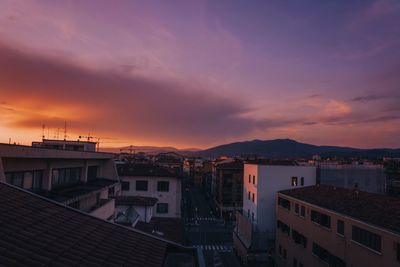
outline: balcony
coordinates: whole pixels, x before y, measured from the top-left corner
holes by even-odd
[[[93,216],[97,217],[101,219],[105,219],[106,220],[111,218],[114,216],[115,208],[115,199],[100,199],[98,203],[89,210],[88,213]]]

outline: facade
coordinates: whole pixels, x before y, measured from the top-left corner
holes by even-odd
[[[0,266],[111,266],[130,266],[167,267],[172,266],[205,267],[204,261],[200,252],[194,249],[184,247],[176,243],[138,231],[133,228],[124,227],[89,215],[85,213],[42,197],[34,193],[5,183],[0,182],[0,198],[1,222],[0,233],[1,239]]]
[[[159,199],[155,205],[155,212],[153,212],[153,217],[181,218],[182,187],[181,182],[182,179],[178,172],[174,171],[173,169],[163,168],[158,166],[146,164],[123,164],[118,167],[118,171],[122,182],[122,188],[121,195],[127,197],[132,196],[149,197]]]
[[[386,177],[383,165],[373,164],[353,164],[331,163],[319,163],[318,168],[318,172],[320,183],[323,184],[346,188],[356,188],[359,190],[374,193],[385,194],[386,186]]]
[[[97,152],[96,151],[97,142],[83,141],[63,140],[43,139],[42,142],[32,142],[32,147],[44,148],[55,149],[63,150],[78,151]]]
[[[106,153],[61,150],[23,146],[0,144],[0,181],[2,181],[37,193],[45,197],[88,213],[97,217],[104,219],[112,219],[114,215],[115,203],[113,197],[119,195],[121,191],[119,181],[112,154]]]
[[[234,216],[235,211],[241,210],[242,206],[243,196],[243,162],[239,160],[234,161],[225,163],[221,163],[216,165],[216,186],[215,201],[219,211],[221,215],[225,215],[226,218],[230,217],[231,219],[235,217]]]
[[[247,163],[244,165],[243,188],[243,212],[236,212],[236,227],[233,234],[234,246],[236,251],[243,262],[248,263],[252,261],[266,260],[265,255],[273,248],[274,244],[276,226],[275,207],[275,197],[277,192],[284,189],[301,187],[315,185],[316,181],[316,168],[311,166],[297,166],[294,162],[288,161],[258,161],[254,163]]]
[[[358,267],[395,266],[400,266],[400,199],[382,195],[323,185],[282,191],[278,193],[276,209],[277,218],[276,222],[278,229],[276,233],[276,265],[301,267],[308,266],[335,266],[339,267],[350,266]]]

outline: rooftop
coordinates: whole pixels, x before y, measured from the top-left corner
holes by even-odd
[[[115,180],[103,179],[98,178],[94,180],[89,180],[86,184],[81,183],[73,185],[70,185],[66,187],[57,189],[53,189],[50,191],[45,191],[37,192],[37,194],[52,200],[66,204],[69,204],[82,198],[88,196],[86,195],[92,194],[109,187],[120,182]]]
[[[4,183],[0,183],[0,266],[138,266],[183,266],[196,266],[196,252],[172,242],[146,234],[137,230],[117,225],[94,217],[73,209],[51,201],[34,194]]]
[[[309,203],[350,217],[391,231],[400,234],[400,198],[391,197],[383,195],[365,192],[357,191],[353,189],[348,189],[323,185],[319,185],[280,191],[279,193],[304,201]]]
[[[247,160],[246,163],[247,164],[263,165],[278,166],[298,166],[298,165],[295,161],[291,160],[281,160],[263,159],[258,159],[254,160]]]
[[[231,162],[221,163],[217,164],[216,167],[218,169],[243,169],[244,167],[244,165],[242,161],[236,160]]]
[[[135,228],[155,236],[159,236],[178,243],[183,243],[184,240],[183,235],[183,228],[184,228],[182,220],[179,218],[170,218],[152,217],[149,223],[141,222],[143,221],[138,221]],[[162,233],[162,236],[159,235]]]
[[[137,176],[158,177],[175,177],[177,178],[181,176],[177,171],[172,169],[154,165],[150,164],[123,164],[118,166],[117,165],[118,173],[121,176]]]
[[[157,203],[158,199],[156,198],[149,197],[135,196],[117,196],[119,197],[115,197],[115,204],[119,206],[153,206]]]

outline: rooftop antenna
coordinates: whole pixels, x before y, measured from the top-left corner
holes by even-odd
[[[64,127],[64,141],[66,141],[67,137],[67,123],[65,120]]]
[[[42,142],[45,138],[45,124],[42,124]]]

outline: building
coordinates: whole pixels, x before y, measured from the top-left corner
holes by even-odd
[[[6,182],[13,185],[26,189],[58,202],[78,209],[103,219],[113,219],[115,206],[113,197],[120,194],[121,190],[119,181],[112,154],[105,153],[61,150],[23,146],[0,144],[0,181]]]
[[[122,188],[121,195],[126,197],[133,196],[157,198],[156,208],[152,215],[154,217],[179,218],[181,217],[182,188],[181,183],[182,178],[178,172],[172,169],[148,164],[123,164],[118,166],[118,171],[122,184]]]
[[[246,264],[257,261],[265,261],[268,254],[274,246],[276,225],[275,208],[275,198],[277,192],[284,189],[303,187],[316,184],[316,168],[312,166],[297,166],[295,162],[289,161],[278,161],[260,160],[253,163],[247,163],[244,165],[243,188],[243,212],[236,212],[236,226],[233,235],[234,247],[241,260]]]
[[[1,212],[0,229],[0,266],[119,266],[134,266],[165,267],[174,266],[201,267],[205,266],[201,251],[184,247],[176,243],[152,236],[132,228],[124,227],[95,217],[14,186],[0,182],[0,208]]]
[[[181,155],[177,153],[173,152],[164,152],[158,154],[154,156],[153,160],[155,164],[162,167],[169,168],[173,169],[179,172],[183,171],[183,167],[184,157]]]
[[[235,160],[235,161],[223,163],[216,164],[216,186],[215,201],[219,211],[221,215],[227,218],[233,219],[235,211],[242,209],[243,193],[243,162],[240,160]]]
[[[348,188],[350,189],[355,188],[359,190],[374,193],[385,194],[386,188],[386,177],[383,165],[377,164],[356,164],[352,163],[348,164],[344,163],[331,163],[323,162],[318,164],[318,178],[321,184],[332,185],[332,186]]]
[[[298,267],[309,266],[324,266],[353,267],[400,266],[400,199],[383,195],[336,187],[321,185],[281,191],[277,194],[277,202],[276,209],[277,219],[276,223],[279,229],[276,233],[276,260],[277,266],[294,266]]]
[[[47,139],[43,139],[42,142],[32,142],[32,147],[46,148],[63,150],[80,151],[96,152],[97,150],[97,144],[99,143],[88,141],[84,141],[76,140],[78,141],[68,140],[61,140]]]
[[[159,199],[150,197],[131,196],[115,196],[116,215],[114,221],[117,223],[129,226],[135,226],[137,222],[141,221],[147,223],[149,223],[152,218],[154,212],[154,208]]]

